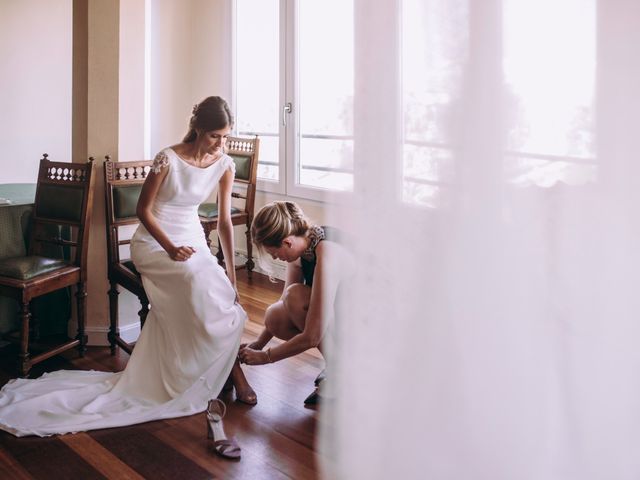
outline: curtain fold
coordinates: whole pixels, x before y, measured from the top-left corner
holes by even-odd
[[[350,201],[333,209],[333,222],[351,227],[358,267],[353,294],[339,307],[337,349],[329,359],[330,382],[336,399],[322,405],[321,445],[325,478],[516,479],[640,479],[640,273],[640,161],[640,57],[632,51],[640,42],[640,4],[621,0],[576,0],[525,2],[514,0],[396,0],[385,2],[355,1],[356,85],[354,139],[355,191]]]

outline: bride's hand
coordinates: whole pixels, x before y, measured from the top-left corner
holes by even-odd
[[[195,252],[195,248],[188,246],[181,246],[177,247],[174,247],[167,252],[172,260],[177,261],[185,261],[189,259]]]

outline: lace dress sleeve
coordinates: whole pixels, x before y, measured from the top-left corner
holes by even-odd
[[[153,162],[152,171],[157,174],[163,169],[168,167],[169,161],[167,154],[163,151],[160,151],[155,157]]]

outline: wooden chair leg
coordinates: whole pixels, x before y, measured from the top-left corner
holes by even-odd
[[[110,283],[110,288],[108,292],[109,298],[110,326],[108,338],[110,346],[111,355],[115,355],[117,346],[116,340],[118,324],[118,301],[119,291],[116,283]]]
[[[76,298],[77,302],[78,331],[76,338],[80,341],[78,347],[80,357],[83,357],[86,350],[87,338],[85,331],[86,303],[86,299],[87,295],[85,282],[81,282],[77,284]]]
[[[31,316],[29,305],[29,302],[22,302],[20,312],[21,322],[21,326],[20,349],[18,363],[18,368],[20,376],[25,377],[27,376],[32,365],[28,349],[29,343],[30,315]]]
[[[211,245],[211,242],[210,235],[212,231],[212,226],[208,223],[202,223],[202,226],[204,233],[207,245],[210,249]]]
[[[140,319],[141,329],[144,327],[144,324],[149,311],[149,303],[147,299],[145,298],[140,298],[141,308],[139,312],[138,313]]]
[[[252,277],[252,271],[255,265],[253,260],[252,253],[252,246],[250,230],[249,225],[246,231],[247,257],[247,260],[245,264],[247,271],[247,275],[250,280]]]

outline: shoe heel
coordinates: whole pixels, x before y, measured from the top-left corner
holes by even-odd
[[[213,399],[208,404],[206,415],[207,427],[207,438],[212,444],[214,451],[219,455],[225,458],[235,460],[239,460],[241,456],[241,450],[235,440],[227,438],[224,429],[222,419],[225,415],[226,411],[226,405],[221,400]]]

